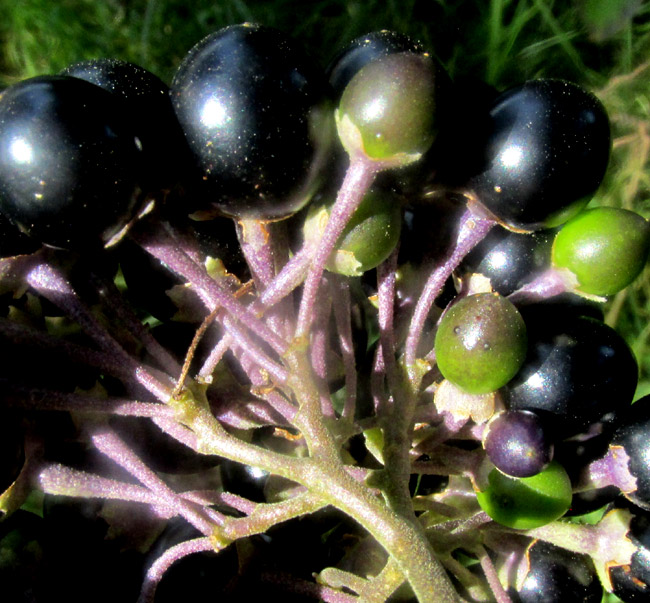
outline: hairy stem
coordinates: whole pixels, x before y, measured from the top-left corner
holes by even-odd
[[[329,220],[317,248],[305,280],[303,294],[300,305],[295,336],[301,338],[307,335],[314,317],[314,306],[324,267],[336,245],[338,239],[354,212],[361,202],[372,183],[379,168],[366,159],[359,157],[352,161],[347,171],[334,205],[331,211]]]
[[[461,217],[457,239],[455,244],[440,264],[436,267],[427,280],[422,293],[416,305],[409,329],[405,349],[406,366],[412,366],[415,362],[418,350],[418,346],[425,324],[426,319],[435,300],[442,290],[444,284],[463,259],[487,234],[496,223],[496,221],[479,216],[469,207]]]

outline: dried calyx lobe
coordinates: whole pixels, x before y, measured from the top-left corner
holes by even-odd
[[[277,30],[257,25],[246,24],[227,27],[205,38],[190,51],[178,69],[171,86],[173,104],[190,147],[207,183],[211,185],[211,196],[217,209],[228,215],[247,218],[279,219],[295,212],[308,202],[316,189],[320,174],[320,163],[325,160],[332,133],[332,108],[328,100],[329,90],[324,74],[294,43]]]

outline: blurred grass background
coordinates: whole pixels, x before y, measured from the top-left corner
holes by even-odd
[[[598,94],[610,113],[614,134],[613,157],[606,181],[593,203],[627,207],[650,218],[649,173],[650,125],[650,4],[641,0],[457,0],[453,1],[435,0],[319,0],[308,2],[287,0],[75,0],[0,0],[0,87],[39,74],[53,73],[78,60],[111,56],[140,64],[169,82],[184,54],[202,37],[225,25],[251,20],[275,26],[293,35],[325,65],[353,37],[381,28],[395,29],[419,39],[440,58],[452,76],[476,76],[501,89],[533,77],[562,77],[581,83]],[[607,320],[624,334],[640,360],[642,380],[638,394],[650,393],[650,272],[607,304]]]

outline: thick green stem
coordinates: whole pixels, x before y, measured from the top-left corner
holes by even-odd
[[[286,360],[296,381],[290,382],[300,406],[298,416],[299,426],[304,432],[313,455],[309,462],[302,466],[302,475],[291,477],[331,504],[351,516],[373,535],[395,561],[403,574],[409,581],[420,602],[430,601],[438,603],[456,601],[457,595],[443,568],[437,560],[424,532],[415,519],[408,494],[400,491],[404,482],[404,470],[408,476],[408,446],[403,446],[404,442],[395,442],[396,446],[401,444],[405,451],[405,459],[396,449],[392,455],[398,463],[399,481],[395,480],[396,492],[393,498],[399,511],[390,508],[372,493],[370,489],[350,476],[341,461],[337,445],[323,421],[318,393],[311,375],[311,368],[304,351],[297,350],[288,354]],[[400,420],[397,431],[405,436],[408,431],[405,425],[410,423],[410,418]]]
[[[416,596],[421,603],[451,603],[459,600],[457,594],[441,564],[437,560],[430,544],[420,529],[387,506],[382,500],[373,495],[368,487],[356,481],[346,473],[342,465],[335,465],[315,459],[304,467],[304,472],[299,481],[308,487],[312,493],[317,494],[359,522],[384,548],[395,562],[404,576],[410,583]]]
[[[288,354],[286,360],[291,369],[292,378],[290,384],[300,405],[296,423],[304,432],[312,455],[308,458],[296,458],[266,450],[242,441],[227,433],[212,414],[200,389],[187,390],[182,399],[169,401],[177,413],[180,421],[192,429],[199,439],[201,451],[226,457],[236,461],[262,468],[306,486],[312,496],[345,512],[372,534],[394,560],[421,602],[450,603],[458,600],[457,594],[422,530],[413,516],[413,520],[407,519],[390,508],[367,487],[350,476],[341,460],[336,441],[325,425],[320,410],[320,402],[311,372],[311,368],[304,350],[294,350]]]
[[[387,563],[379,574],[369,582],[363,592],[359,593],[362,598],[369,603],[384,603],[404,582],[404,577],[397,564],[393,558],[389,558]]]
[[[406,382],[402,374],[397,391],[393,392],[393,401],[387,416],[383,417],[382,425],[384,432],[384,447],[383,451],[385,483],[383,489],[389,505],[398,513],[407,518],[415,518],[413,506],[408,486],[409,479],[411,472],[411,460],[409,454],[411,446],[411,431],[417,394]]]
[[[322,411],[319,392],[305,348],[298,341],[284,358],[290,369],[290,376],[288,382],[299,404],[299,409],[294,418],[293,423],[302,433],[306,441],[310,455],[335,463],[340,461],[339,449],[333,436],[325,424]]]

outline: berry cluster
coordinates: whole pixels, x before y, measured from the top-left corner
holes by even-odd
[[[11,562],[0,562],[4,593],[30,591],[37,602],[59,593],[67,600],[125,600],[113,582],[97,593],[89,585],[119,572],[129,596],[140,601],[197,600],[206,594],[256,597],[278,591],[288,601],[416,598],[421,601],[600,601],[605,589],[628,601],[646,600],[650,592],[650,397],[634,402],[638,365],[626,341],[604,322],[599,304],[631,284],[644,269],[650,250],[650,224],[634,211],[588,205],[604,176],[610,153],[610,121],[600,100],[574,83],[551,79],[532,80],[476,103],[468,145],[455,144],[468,101],[429,51],[403,35],[383,30],[352,41],[324,70],[289,38],[273,28],[247,23],[218,30],[190,49],[169,86],[136,64],[99,59],[15,84],[0,95],[0,335],[7,358],[0,364],[0,552],[11,550]],[[65,594],[59,575],[73,562],[76,590]]]

